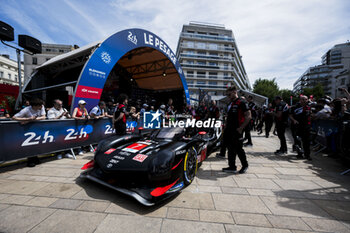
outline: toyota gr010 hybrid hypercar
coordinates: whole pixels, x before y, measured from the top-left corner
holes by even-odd
[[[165,199],[182,189],[193,181],[198,167],[202,161],[206,159],[211,150],[220,144],[221,131],[218,129],[198,132],[196,129],[172,128],[155,129],[146,135],[139,134],[120,136],[115,136],[100,142],[96,149],[94,159],[83,166],[83,171],[81,177],[86,178],[133,197],[142,204],[149,206],[153,205],[157,202]]]

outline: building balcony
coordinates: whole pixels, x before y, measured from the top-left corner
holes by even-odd
[[[213,80],[217,81],[230,82],[232,81],[234,77],[230,76],[214,76],[198,75],[185,75],[186,79],[191,80]]]
[[[211,70],[220,71],[229,72],[233,72],[233,69],[230,68],[225,66],[206,65],[198,64],[181,63],[180,63],[182,68],[187,68],[198,69]]]
[[[202,88],[200,89],[215,90],[223,90],[227,89],[227,86],[223,85],[217,85],[201,84],[188,84],[188,88],[191,89],[197,89]]]
[[[229,52],[233,52],[236,50],[232,47],[218,46],[215,48],[211,48],[208,46],[200,47],[202,46],[189,46],[183,43],[180,44],[180,50],[181,48],[192,49],[200,50],[217,51]]]
[[[180,37],[187,38],[191,38],[195,39],[208,41],[209,40],[216,41],[233,42],[234,42],[234,39],[227,36],[228,37],[223,36],[207,35],[191,33],[182,32],[180,35]]]
[[[194,54],[193,54],[181,53],[179,59],[180,61],[183,58],[190,58],[202,60],[209,60],[220,61],[229,62],[233,62],[234,59],[229,57],[223,56],[204,55]]]

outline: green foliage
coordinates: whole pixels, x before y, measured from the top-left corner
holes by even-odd
[[[311,88],[304,88],[301,94],[305,95],[309,97],[311,96],[309,95],[313,95],[314,99],[316,99],[316,100],[323,97],[324,95],[324,89],[322,85],[323,84],[318,83],[315,87]]]
[[[278,95],[279,91],[279,88],[276,82],[275,78],[271,80],[258,78],[253,85],[253,91],[254,93],[268,97],[270,103],[273,101],[275,96]]]

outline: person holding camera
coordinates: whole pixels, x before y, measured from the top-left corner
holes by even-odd
[[[54,106],[48,111],[47,115],[48,119],[54,120],[59,119],[64,119],[71,118],[70,114],[69,113],[66,109],[62,107],[63,105],[61,100],[57,99],[56,98],[53,102]]]

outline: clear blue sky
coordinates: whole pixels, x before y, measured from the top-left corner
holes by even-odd
[[[335,44],[345,42],[350,39],[350,0],[344,0],[228,0],[180,0],[176,1],[160,0],[103,0],[99,1],[81,0],[0,0],[0,20],[9,24],[15,28],[15,34],[25,34],[35,37],[44,43],[75,44],[81,46],[103,39],[112,34],[121,30],[135,27],[149,30],[158,35],[169,44],[173,51],[176,51],[177,41],[183,24],[187,24],[191,21],[198,21],[223,24],[228,28],[233,30],[249,78],[252,84],[258,78],[271,78],[275,77],[280,87],[291,89],[294,82],[308,67],[320,64],[322,55]],[[13,51],[0,44],[0,53],[8,53],[15,59]]]

